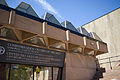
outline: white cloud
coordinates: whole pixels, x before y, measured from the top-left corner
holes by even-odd
[[[46,0],[34,0],[40,3],[44,9],[48,10],[48,11],[52,12],[62,19],[64,18],[50,5]]]

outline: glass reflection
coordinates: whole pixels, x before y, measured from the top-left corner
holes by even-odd
[[[34,73],[34,80],[57,80],[58,72],[58,68],[46,67],[39,67],[37,66]],[[53,70],[53,71],[52,72],[52,70]]]
[[[72,50],[69,51],[76,53],[82,53],[82,48],[78,47],[80,48],[76,48]]]
[[[34,80],[51,80],[49,76],[50,76],[50,72],[49,74],[50,70],[50,67],[39,67],[37,66],[35,71],[34,74]]]
[[[45,42],[44,39],[38,36],[36,37],[34,37],[24,41],[24,43],[35,44],[33,45],[45,46]]]
[[[32,66],[18,65],[15,64],[11,65],[10,79],[11,80],[33,80],[33,70]]]
[[[14,40],[18,41],[18,40],[15,34],[12,29],[7,28],[3,27],[5,28],[1,28],[0,31],[0,37],[12,40]]]
[[[8,64],[0,63],[0,80],[57,80],[58,74],[58,72],[59,68],[55,67],[50,67],[36,66],[32,67],[34,66],[23,65],[15,64]]]

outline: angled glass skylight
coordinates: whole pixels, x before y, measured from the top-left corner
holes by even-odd
[[[42,16],[43,19],[50,22],[61,26],[60,22],[54,17],[55,16],[47,12]]]
[[[6,1],[7,0],[0,0],[0,4],[7,6],[8,6],[8,5]]]
[[[36,17],[39,17],[31,6],[32,5],[26,4],[28,3],[21,2],[16,8],[16,10],[18,10],[25,13],[29,14]]]
[[[82,29],[83,28],[79,27],[77,28],[78,32],[82,34]]]
[[[77,28],[77,29],[80,33],[85,35],[91,37],[91,36],[88,31],[84,28],[80,27]]]
[[[66,28],[67,28],[74,31],[78,32],[76,28],[74,27],[72,23],[66,20],[67,21],[64,21],[60,24],[63,26]]]

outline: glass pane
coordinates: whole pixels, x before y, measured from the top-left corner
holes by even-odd
[[[12,66],[11,64],[11,71],[10,76],[10,80],[33,80],[33,67],[32,66],[28,66],[22,65],[13,64]]]
[[[16,36],[12,30],[13,29],[9,29],[4,27],[5,28],[1,28],[0,31],[0,37],[5,38],[12,40],[17,40],[18,41],[17,37]]]
[[[47,12],[47,14],[46,12],[43,16],[43,20],[44,19],[48,21],[61,26],[60,22],[55,18],[55,16]]]
[[[39,66],[39,68],[37,65],[34,73],[34,80],[52,80],[52,71],[53,69],[53,80],[57,80],[58,72],[58,68],[54,68],[52,69],[52,67],[43,67]]]
[[[78,48],[71,50],[71,52],[80,53],[82,53],[82,48]]]
[[[19,6],[19,8],[27,9],[29,6],[29,5],[24,3],[23,1]]]
[[[44,39],[38,36],[33,38],[32,38],[25,41],[23,42],[36,45],[42,46],[46,46],[45,45]]]
[[[22,65],[16,64],[11,64],[11,66],[10,68],[10,64],[8,64],[0,63],[0,80],[33,80],[33,66]],[[57,80],[58,73],[58,69],[60,68],[55,67],[51,68],[53,67],[48,67],[36,66],[34,69],[34,80]],[[9,77],[9,73],[10,71],[10,75]],[[53,77],[52,75],[53,73]]]
[[[67,49],[65,47],[65,43],[56,43],[56,44],[49,46],[52,48],[63,49],[61,50]]]
[[[86,54],[90,55],[94,55],[95,52],[93,51],[91,51]]]
[[[37,17],[39,17],[34,10],[29,4],[22,2],[15,8],[20,11],[31,15]]]
[[[67,21],[64,21],[60,24],[63,24],[61,25],[73,31],[78,32],[77,30],[72,23],[66,20]]]
[[[51,67],[42,67],[38,66],[40,67],[37,66],[34,73],[34,80],[52,80],[52,75],[51,72],[52,74]]]
[[[59,68],[55,68],[54,66],[53,71],[53,80],[57,80],[58,72]]]
[[[9,65],[9,64],[0,63],[0,80],[8,80],[9,68],[8,69]]]

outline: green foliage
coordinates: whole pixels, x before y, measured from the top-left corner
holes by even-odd
[[[33,68],[29,66],[19,65],[14,65],[16,66],[12,66],[11,73],[11,75],[10,80],[30,80],[32,78],[33,72]]]

